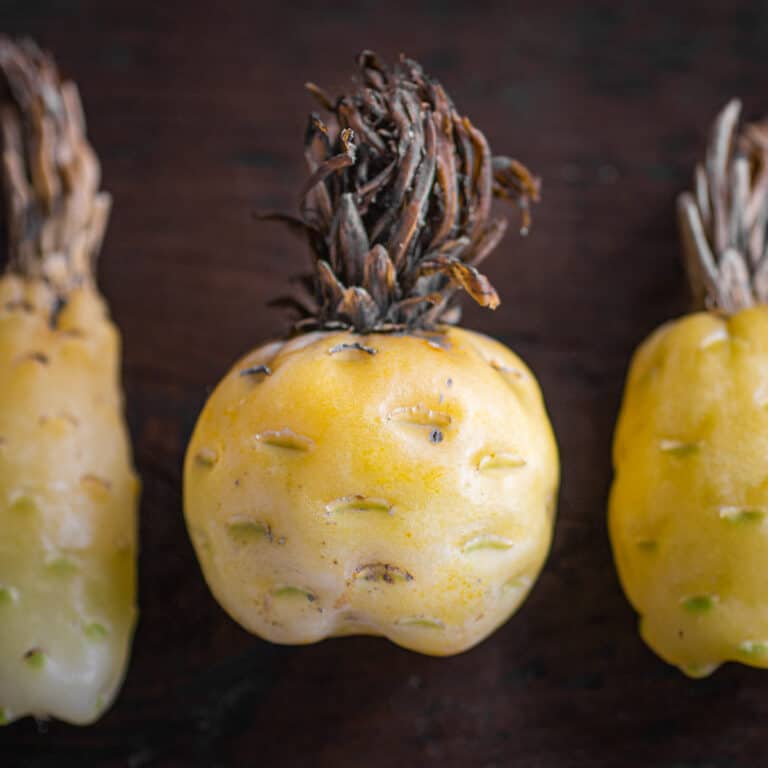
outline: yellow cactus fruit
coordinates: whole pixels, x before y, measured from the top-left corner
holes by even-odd
[[[666,324],[643,343],[632,361],[614,442],[615,477],[610,497],[609,528],[622,587],[640,616],[641,636],[659,656],[694,678],[708,675],[724,662],[731,661],[768,668],[768,599],[764,588],[768,565],[768,476],[764,470],[768,439],[768,262],[765,251],[768,125],[753,125],[736,135],[740,104],[734,101],[725,108],[716,121],[705,165],[697,167],[695,193],[680,195],[679,216],[689,275],[697,305],[706,309]]]
[[[93,280],[92,266],[109,214],[109,197],[99,190],[99,164],[86,140],[78,93],[74,83],[61,81],[52,60],[29,42],[17,44],[0,37],[0,76],[6,96],[0,106],[4,153],[2,168],[8,260],[0,281],[0,724],[28,715],[83,724],[97,720],[115,697],[125,673],[135,618],[136,519],[138,487],[122,412],[119,336]]]
[[[453,295],[463,287],[482,305],[496,307],[499,297],[476,266],[498,241],[505,222],[489,220],[492,192],[526,203],[537,195],[537,183],[517,161],[491,157],[483,135],[455,110],[442,88],[406,58],[392,71],[367,52],[360,57],[360,86],[334,103],[314,85],[310,88],[336,116],[333,130],[311,116],[306,151],[312,175],[305,186],[301,216],[291,222],[308,235],[315,254],[315,273],[306,279],[312,302],[288,339],[263,345],[240,360],[212,393],[196,425],[186,456],[184,490],[187,525],[206,579],[218,601],[245,629],[274,642],[299,644],[347,634],[381,635],[404,647],[435,656],[458,653],[478,643],[512,615],[528,594],[546,558],[552,535],[559,470],[556,446],[536,380],[520,359],[499,342],[452,325],[458,318]]]

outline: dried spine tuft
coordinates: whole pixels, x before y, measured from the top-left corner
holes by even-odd
[[[53,59],[28,40],[16,42],[0,35],[0,127],[3,148],[1,173],[5,203],[3,215],[6,271],[46,280],[62,301],[73,287],[92,278],[94,260],[100,247],[110,208],[110,195],[99,191],[100,169],[98,161],[86,138],[84,118],[77,88],[73,82],[61,80]]]
[[[453,299],[457,289],[465,289],[480,305],[494,308],[500,303],[495,289],[477,267],[499,242],[506,228],[506,219],[491,219],[491,203],[493,195],[515,201],[522,208],[522,233],[530,226],[529,203],[538,199],[540,182],[518,161],[505,157],[492,157],[485,137],[467,118],[460,116],[440,84],[428,77],[417,63],[404,57],[390,70],[369,50],[359,55],[360,79],[353,91],[334,100],[312,83],[306,87],[335,118],[330,128],[315,113],[310,116],[304,151],[311,175],[302,188],[299,217],[271,213],[264,217],[284,221],[307,236],[314,255],[314,272],[301,279],[310,296],[307,303],[284,298],[303,315],[295,330],[350,329],[360,333],[428,330],[459,321],[459,310]]]
[[[695,303],[698,308],[708,307],[730,314],[757,304],[768,303],[768,243],[765,236],[768,223],[768,121],[747,125],[739,134],[738,127],[741,103],[734,99],[721,112],[714,123],[704,163],[696,166],[694,180],[694,191],[681,194],[678,200],[678,215],[687,269]]]

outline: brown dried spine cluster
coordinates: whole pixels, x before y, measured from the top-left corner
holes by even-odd
[[[333,126],[327,126],[316,113],[309,117],[305,154],[311,175],[302,189],[299,218],[275,213],[266,217],[285,221],[307,235],[314,255],[314,272],[301,279],[310,296],[309,301],[282,300],[301,311],[296,330],[347,328],[360,333],[427,330],[459,321],[459,309],[454,302],[456,290],[465,289],[480,305],[495,308],[499,303],[497,292],[477,267],[498,244],[506,228],[506,219],[490,217],[493,195],[515,201],[523,211],[522,232],[529,230],[529,203],[538,199],[539,183],[521,163],[508,157],[492,157],[485,136],[465,117],[460,116],[440,84],[428,77],[417,63],[404,57],[390,70],[368,51],[358,57],[360,73],[355,89],[334,101],[312,83],[307,88],[333,116]]]
[[[678,214],[687,268],[695,305],[699,308],[711,308],[729,314],[757,304],[768,303],[768,240],[765,235],[768,225],[768,121],[747,125],[741,133],[737,132],[741,107],[740,101],[732,100],[721,112],[714,123],[704,163],[695,168],[694,191],[681,194],[678,201]]]
[[[86,138],[85,125],[79,94],[73,81],[62,82],[53,59],[28,40],[16,42],[0,36],[0,128],[2,136],[3,221],[6,271],[47,280],[62,300],[71,288],[93,277],[93,260],[99,251],[110,208],[110,195],[99,191],[100,169],[98,161]]]

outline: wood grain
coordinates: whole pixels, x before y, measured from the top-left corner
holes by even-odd
[[[97,726],[85,729],[25,721],[0,731],[0,764],[15,768],[65,766],[260,766],[552,768],[640,767],[733,768],[766,764],[765,674],[731,665],[706,681],[692,682],[654,657],[639,640],[634,615],[618,589],[604,523],[612,431],[629,355],[650,329],[687,308],[673,209],[711,119],[730,96],[741,95],[750,118],[767,109],[765,58],[768,10],[763,2],[507,2],[440,0],[429,2],[199,2],[2,0],[0,29],[33,36],[55,52],[63,70],[78,81],[115,207],[100,267],[101,283],[124,334],[127,407],[143,482],[140,620],[129,677],[117,704]],[[446,661],[422,657],[369,637],[338,640],[302,648],[279,648],[250,638],[219,609],[204,584],[183,525],[180,492],[182,450],[206,393],[238,355],[285,327],[285,318],[264,307],[296,270],[306,252],[278,227],[252,221],[253,209],[291,208],[304,175],[301,156],[308,78],[332,89],[346,81],[356,51],[367,46],[390,58],[403,49],[439,78],[499,152],[517,156],[544,178],[543,201],[535,211],[533,231],[524,241],[509,234],[486,268],[504,303],[495,313],[467,307],[466,324],[504,340],[528,361],[540,378],[561,447],[564,479],[555,542],[547,568],[521,612],[476,650]]]

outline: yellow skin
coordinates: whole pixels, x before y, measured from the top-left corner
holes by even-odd
[[[194,431],[185,463],[185,508],[188,527],[209,586],[223,607],[245,628],[273,642],[300,644],[346,634],[384,635],[399,645],[427,654],[446,655],[462,652],[484,639],[518,608],[538,575],[550,545],[559,471],[556,445],[535,379],[519,358],[498,342],[466,330],[448,329],[444,348],[421,337],[320,332],[263,346],[240,360],[211,395]],[[375,356],[353,348],[330,352],[340,345],[357,343],[376,349]],[[264,364],[272,374],[240,372]]]
[[[758,667],[768,667],[768,594],[765,587],[768,562],[768,359],[768,307],[756,307],[726,319],[710,313],[694,314],[663,326],[638,349],[631,367],[614,443],[615,479],[610,498],[610,532],[620,577],[628,597],[640,615],[641,637],[664,659],[692,676],[706,676],[725,661],[736,661]]]
[[[73,291],[54,328],[48,324],[53,296],[42,282],[9,276],[0,277],[0,628],[0,724],[25,715],[52,716],[77,724],[91,723],[109,706],[124,676],[135,617],[135,580],[137,480],[133,472],[119,386],[119,337],[96,290],[88,286]]]

